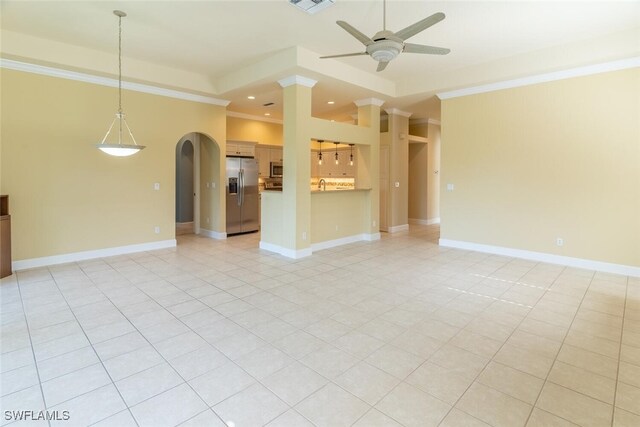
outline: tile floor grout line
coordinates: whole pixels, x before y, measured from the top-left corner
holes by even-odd
[[[255,377],[245,370],[242,366],[238,365],[235,361],[231,359],[227,356],[222,353],[229,361],[231,363],[232,363],[242,370],[248,375],[252,378],[262,386],[267,388],[268,389],[259,379]],[[206,340],[198,333],[190,327],[187,325],[179,318],[172,313],[171,313],[163,307],[163,309],[171,314],[175,319],[179,321],[183,324],[190,330],[204,340],[209,345],[215,348],[215,346],[211,344]],[[217,405],[234,396],[240,393],[241,393],[253,385],[254,384],[251,384],[246,387],[231,395],[221,401],[216,403],[216,405]],[[254,335],[251,331],[244,327],[244,326],[237,323],[230,318],[223,315],[224,316],[226,320],[228,320],[232,322],[238,326],[246,331],[246,332],[251,333]],[[132,325],[149,343],[155,350],[155,346],[150,342],[144,336],[137,328],[136,326],[132,324]],[[145,295],[157,303],[157,301],[153,297],[149,295],[143,290],[138,288],[141,292],[145,293]],[[170,363],[161,353],[159,353],[161,357],[165,360],[165,362],[175,370]],[[212,406],[207,405],[216,415],[217,416],[224,422],[225,421],[221,419],[217,412],[214,411]],[[202,399],[198,393],[192,388],[188,381],[185,380],[185,384],[186,382],[198,396]],[[289,409],[294,409],[293,407],[288,404],[288,403],[283,401],[288,407],[289,405]],[[199,377],[205,375],[206,375],[209,371],[198,376]],[[177,374],[180,375],[180,377],[184,379],[180,373],[178,371]],[[315,372],[320,375],[322,375],[311,368],[309,369],[311,369]],[[326,344],[333,345],[330,343],[325,341]],[[260,309],[261,308],[257,307],[254,306],[256,309]],[[209,308],[213,309],[215,312],[215,308],[211,307]],[[317,390],[313,392],[310,395],[316,392],[317,392]],[[242,300],[242,298],[238,298],[236,299]],[[193,350],[195,351],[199,350],[197,349]],[[282,369],[286,368],[287,367],[283,367]],[[310,396],[306,396],[305,398],[309,397]],[[138,287],[134,284],[133,285],[137,287],[136,288]],[[277,296],[277,295],[272,294],[272,295]],[[249,303],[249,304],[253,306],[252,304]],[[292,332],[292,334],[294,333],[296,332]],[[297,361],[300,363],[303,363],[301,362]],[[327,380],[331,381],[330,379]],[[347,392],[349,391],[344,390]],[[357,396],[353,396],[356,397],[357,399]],[[285,410],[283,413],[286,412]],[[281,415],[280,413],[278,416]],[[112,304],[114,303],[112,302],[111,302]],[[118,308],[117,305],[116,308]],[[123,313],[122,313],[123,315],[125,314]],[[157,348],[156,351],[158,351]],[[161,394],[163,393],[158,393]]]
[[[585,290],[572,318],[568,326],[561,343],[558,351],[555,356],[551,365],[545,377],[542,385],[530,412],[525,424],[529,422],[534,409],[535,409],[544,389],[544,388],[549,381],[549,377],[551,372],[556,364],[558,360],[558,356],[560,353],[573,324],[586,297],[596,276],[596,272],[594,271],[591,276],[589,283]],[[572,422],[556,414],[552,413],[552,415],[567,421]],[[544,410],[542,407],[538,409]]]
[[[441,287],[441,284],[455,277],[454,269],[462,267],[465,268],[470,265],[478,265],[479,261],[474,257],[472,252],[461,252],[455,251],[455,253],[450,253],[447,257],[442,254],[446,251],[434,252],[431,247],[428,252],[431,259],[435,264],[429,267],[429,272],[425,272],[426,275],[432,271],[437,273],[439,277],[445,277],[446,280],[439,280],[436,285],[429,285],[428,289],[435,289]],[[176,272],[175,275],[186,273],[188,269],[181,267],[177,267],[186,264],[180,264],[184,261],[193,264],[198,272],[192,274],[196,278],[202,278],[201,272],[205,271],[207,266],[208,266],[205,259],[199,257],[197,261],[193,258],[188,257],[197,251],[190,251],[187,255],[181,254],[177,256],[173,253],[169,252],[163,252],[157,256],[153,255],[156,263],[161,262],[166,265],[166,271],[170,271],[172,267],[183,272],[181,273]],[[380,284],[373,285],[367,288],[372,290],[376,290],[375,296],[383,292],[399,292],[398,287],[387,286],[383,285],[384,281],[392,279],[394,275],[402,270],[399,266],[391,272],[383,272],[381,269],[380,273],[384,273],[386,278],[380,282]],[[333,278],[331,282],[333,284],[337,284],[345,281],[349,281],[365,270],[365,267],[352,268],[346,267],[348,271],[344,271],[343,274],[332,275]],[[297,274],[301,277],[293,281],[281,282],[279,287],[288,287],[299,290],[301,292],[307,292],[313,287],[299,286],[302,282],[306,282],[306,280],[316,276],[304,274]],[[357,260],[353,257],[354,261],[358,261],[358,265],[362,264],[363,266],[366,264],[366,260],[372,260],[373,262],[380,261],[384,254],[380,253],[379,248],[377,250],[365,253],[365,256],[361,257]],[[307,308],[306,304],[296,304],[297,299],[289,299],[288,294],[280,292],[269,292],[272,288],[265,289],[259,288],[263,293],[273,295],[281,299],[285,302],[295,304],[299,306],[302,309]],[[409,235],[409,239],[403,238],[403,240],[394,242],[400,244],[395,244],[394,247],[403,250],[412,250],[412,248],[417,247],[416,242],[422,239],[417,239]],[[158,279],[166,282],[167,284],[175,287],[177,292],[179,291],[188,293],[188,289],[180,287],[181,281],[176,282],[171,280],[171,277],[175,277],[173,274],[158,276]],[[234,245],[231,249],[236,253],[245,253],[244,259],[250,259],[249,253],[253,255],[257,251],[251,250],[245,252],[241,252],[247,249],[243,243],[242,245]],[[335,300],[335,302],[342,305],[346,309],[354,307],[352,303],[353,299],[344,295]],[[299,269],[282,270],[289,274],[296,274],[301,271],[305,271],[310,268],[307,264],[299,263]],[[252,330],[250,326],[245,327],[228,317],[223,315],[223,318],[239,326],[240,330],[245,330],[249,333],[253,334]],[[512,258],[506,263],[502,263],[499,268],[504,268],[509,266],[518,267],[514,262]],[[415,275],[403,275],[401,279],[413,282],[415,281]],[[318,339],[326,344],[344,351],[342,348],[336,346],[333,341],[326,341],[316,337]],[[411,288],[419,289],[425,284],[418,281],[411,284]],[[271,261],[267,264],[265,261],[264,265],[274,268],[279,268],[280,264]],[[366,334],[358,329],[363,326],[361,325],[355,328],[348,324],[344,326],[349,328],[350,331],[355,331]],[[341,251],[347,257],[352,258],[353,254],[350,248],[349,250]],[[151,271],[148,266],[151,261],[147,260],[144,264],[139,264],[147,271]],[[380,313],[376,312],[376,315],[370,320],[364,323],[364,325],[379,318]],[[281,318],[285,314],[278,314],[275,318],[281,321],[288,323]],[[245,280],[235,278],[229,275],[224,275],[229,279],[237,280],[243,282]],[[405,302],[395,305],[387,310],[388,311],[398,307],[407,302],[405,299]],[[412,328],[407,328],[392,322],[393,324],[403,328],[404,332],[411,330]],[[104,293],[108,293],[108,289],[103,286],[98,289]],[[253,306],[253,310],[258,310],[265,311],[264,309],[249,303]],[[438,310],[452,301],[449,299],[444,305],[438,305],[437,311]],[[488,312],[490,308],[489,306],[476,313]],[[157,298],[152,298],[147,294],[140,290],[143,293],[151,300],[155,302]],[[468,322],[464,328],[457,328],[459,333],[469,326]],[[327,316],[323,314],[322,319],[331,319],[333,315]],[[160,305],[160,307],[166,311],[168,311],[169,306]],[[349,287],[345,288],[341,288],[341,291],[351,292]],[[260,337],[263,340],[268,344],[273,345],[271,341]],[[341,386],[331,380],[327,380],[336,386],[341,388]],[[184,324],[174,313],[168,312],[175,318],[176,318]],[[483,257],[482,260],[491,261],[491,257]],[[322,299],[328,302],[331,301],[330,296]],[[366,357],[362,359],[354,355],[359,362],[363,361]],[[458,307],[462,313],[465,313],[464,307]],[[189,294],[193,300],[198,300],[200,299]],[[294,325],[293,325],[298,331],[305,331]],[[389,341],[382,339],[381,341],[386,345]],[[199,334],[189,327],[187,329],[199,335]],[[452,309],[451,314],[455,316],[456,311]],[[336,269],[339,270],[343,269],[346,266],[341,266]],[[365,414],[369,412],[374,405],[369,405],[369,410]],[[116,269],[118,273],[124,275],[126,274]],[[473,309],[473,305],[469,305],[467,309]],[[211,348],[215,348],[215,346],[207,342]],[[478,314],[475,314],[475,317],[471,315],[472,319],[477,318]],[[470,260],[474,260],[475,264],[467,262]],[[236,297],[237,300],[244,300],[244,298]],[[421,257],[415,257],[415,260],[421,260]],[[194,349],[190,353],[198,351],[198,349]],[[211,284],[214,286],[212,282],[207,282],[207,284]],[[409,293],[403,297],[408,298]],[[258,384],[262,381],[256,379]],[[228,290],[220,289],[228,293]],[[134,327],[134,331],[140,331]],[[534,270],[535,266],[529,268]],[[345,390],[346,394],[351,392]],[[68,291],[65,288],[65,295]],[[428,311],[431,314],[435,311]],[[540,336],[535,333],[531,333],[534,335]],[[114,305],[112,300],[112,304],[117,308],[120,308]],[[211,307],[210,308],[215,311],[215,308]],[[506,315],[510,311],[505,311]],[[363,285],[366,283],[357,283]],[[311,368],[314,372],[319,373]],[[297,412],[294,407],[293,411]],[[220,251],[215,252],[220,254]],[[100,276],[95,278],[100,279]],[[144,288],[149,290],[149,287]],[[329,311],[324,312],[329,314]],[[452,337],[447,342],[451,341]],[[369,298],[368,295],[365,300]],[[155,349],[153,345],[150,346]],[[212,251],[208,251],[207,254]],[[237,270],[231,270],[236,272]],[[324,272],[320,272],[321,275]],[[509,275],[504,277],[510,277]],[[148,281],[143,283],[149,283]],[[280,295],[286,295],[284,297]],[[423,294],[427,291],[422,292]],[[468,351],[470,350],[462,349]],[[557,353],[556,358],[557,360]]]
[[[614,388],[614,392],[612,405],[611,426],[613,427],[614,421],[615,421],[616,405],[618,386],[620,379],[619,377],[622,354],[622,349],[624,334],[624,328],[628,293],[629,285],[629,279],[627,276],[625,286],[625,296],[622,314],[622,322],[620,336],[620,340],[618,352],[618,361],[616,369],[616,378]]]
[[[214,411],[212,407],[208,405],[196,390],[192,386],[171,364],[162,353],[160,353],[154,344],[150,342],[146,336],[134,325],[130,318],[126,316],[116,304],[105,294],[104,294],[107,299],[119,313],[124,316],[131,325],[142,337],[158,354],[164,361],[184,382],[195,394],[224,424],[224,420]],[[161,306],[163,308],[157,311],[164,311],[168,313],[190,330],[210,345],[202,336],[194,331],[187,325],[156,301],[156,299],[151,296],[146,292],[138,287],[137,284],[133,283],[116,270],[114,270],[134,287],[144,294],[153,301]],[[115,382],[105,367],[105,370],[112,380],[114,386],[120,395],[136,424],[139,425],[138,421],[133,414],[129,405],[122,395],[121,396],[120,391]],[[182,385],[181,383],[173,387],[172,387],[133,405],[135,406],[141,403]],[[152,367],[131,375],[132,376],[153,368]],[[230,362],[234,362],[233,361],[225,355]],[[148,269],[140,264],[137,264],[145,268],[148,272]],[[160,363],[154,366],[160,366]],[[166,338],[171,340],[172,337]],[[199,350],[197,348],[193,351]],[[180,423],[186,422],[185,420]],[[96,354],[99,359],[99,355]],[[179,334],[175,336],[182,335]]]
[[[24,305],[24,301],[22,296],[22,292],[19,278],[16,276],[16,284],[22,307],[24,320],[29,338],[33,360],[34,365],[36,372],[39,387],[44,407],[43,409],[47,410],[48,408],[43,388],[34,347],[33,346],[33,341],[31,335],[29,323],[25,312]],[[51,427],[51,423],[47,416],[47,424]]]
[[[61,290],[55,278],[53,281],[65,302],[68,306],[74,318],[78,324],[87,340],[104,371],[106,373],[121,399],[127,408],[136,425],[140,426],[135,419],[122,395],[116,386],[114,381],[111,375],[106,368],[103,361],[99,356],[87,334],[84,328],[78,319],[76,314],[68,303],[67,298]],[[104,387],[103,385],[80,395],[86,394]],[[79,396],[74,396],[74,397],[63,402],[58,403],[58,405],[69,401]],[[106,419],[115,414],[111,414],[103,419]],[[81,270],[84,271],[79,264]],[[51,273],[49,269],[50,275]]]
[[[506,344],[509,339],[515,332],[525,319],[532,309],[528,309],[527,315],[523,316],[518,325],[516,325],[512,331],[492,357],[488,358],[489,359],[467,387],[463,393],[461,393],[456,402],[451,405],[452,406],[439,423],[440,424],[443,422],[460,401],[463,397],[482,374],[486,369],[488,365],[492,362],[495,356]],[[540,263],[536,263],[527,270],[528,273],[535,268],[535,266]],[[496,301],[485,308],[481,313],[483,313],[490,307],[498,301]],[[466,414],[478,419],[478,418],[471,414],[469,414],[465,411],[458,409]],[[540,300],[544,294],[542,294],[538,299],[534,305],[535,306]],[[504,267],[498,267],[494,272],[499,270]],[[501,295],[508,291],[510,289],[506,289]],[[500,391],[500,393],[507,394]],[[515,258],[511,258],[512,261]],[[523,276],[526,274],[525,272]],[[556,278],[554,281],[558,279]],[[452,337],[449,341],[451,341]],[[483,420],[480,421],[484,422]]]

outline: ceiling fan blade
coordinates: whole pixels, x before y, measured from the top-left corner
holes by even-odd
[[[352,53],[335,55],[325,56],[320,57],[320,59],[332,58],[349,57],[354,56],[367,55],[367,52],[359,52],[357,53]]]
[[[398,37],[404,41],[411,37],[445,19],[445,14],[441,12],[438,12],[395,33],[395,36]]]
[[[385,69],[389,63],[390,62],[386,62],[380,61],[378,64],[377,70],[375,71],[379,72]]]
[[[357,39],[366,46],[375,42],[369,37],[364,34],[346,22],[344,21],[336,21],[337,24],[350,34]]]
[[[426,54],[445,55],[450,53],[450,49],[419,44],[405,43],[403,52],[412,53]]]

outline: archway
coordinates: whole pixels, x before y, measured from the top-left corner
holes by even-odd
[[[191,234],[195,232],[194,225],[195,200],[196,194],[194,190],[196,180],[194,158],[194,145],[190,139],[184,139],[176,145],[176,190],[175,195],[176,199],[175,206],[176,230],[176,235]]]
[[[204,133],[192,132],[184,135],[177,143],[175,153],[175,203],[176,235],[185,234],[198,234],[218,239],[226,238],[225,225],[225,208],[219,184],[223,182],[224,171],[221,165],[221,150],[219,144],[213,139]]]

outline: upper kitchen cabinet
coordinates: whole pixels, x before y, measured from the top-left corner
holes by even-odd
[[[270,151],[270,161],[273,162],[283,162],[283,149],[279,148],[271,148]]]
[[[283,150],[281,147],[277,147],[266,145],[257,145],[255,148],[255,157],[259,163],[259,177],[264,178],[270,177],[270,172],[271,170],[270,165],[273,161],[273,163],[283,163]]]
[[[255,149],[255,157],[258,161],[259,167],[259,177],[266,178],[270,176],[270,148],[258,145]]]
[[[255,157],[255,150],[257,142],[247,141],[234,141],[228,140],[226,147],[226,156],[231,157],[248,157],[252,158]]]

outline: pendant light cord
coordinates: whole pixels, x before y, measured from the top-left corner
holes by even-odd
[[[119,143],[121,143],[122,138],[122,27],[121,23],[122,19],[122,16],[118,16],[119,18],[119,40],[118,53],[119,59],[118,63],[119,83],[119,93],[118,91],[119,99],[119,103],[118,114],[120,115],[121,119],[119,122]]]

